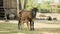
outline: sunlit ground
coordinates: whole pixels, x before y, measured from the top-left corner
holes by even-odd
[[[36,26],[34,31],[27,30],[27,28],[24,28],[22,30],[18,30],[17,24],[11,23],[8,22],[6,23],[4,22],[3,23],[2,22],[0,23],[0,34],[60,34],[60,27],[59,28],[44,28],[41,26],[41,28],[36,28],[37,27],[40,26],[38,24],[34,24],[39,26]],[[52,23],[42,23],[42,21],[39,21],[39,22],[37,21],[36,22],[38,22],[41,25],[41,24],[44,25],[44,24],[49,24],[49,25],[51,24],[54,25],[55,24],[55,25],[59,25],[59,24],[53,23],[53,24]],[[49,22],[52,22],[52,21],[49,21]],[[54,21],[54,22],[57,22],[57,21]],[[46,20],[45,22],[47,22]],[[14,22],[14,21],[13,21]],[[43,21],[44,22],[44,21]],[[39,22],[40,22],[40,23]],[[49,27],[50,27],[50,26]]]

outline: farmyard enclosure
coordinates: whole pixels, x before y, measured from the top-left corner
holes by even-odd
[[[0,34],[60,34],[60,19],[59,19],[59,13],[60,13],[60,0],[0,0]],[[37,7],[39,11],[38,13],[41,13],[43,17],[44,16],[42,20],[40,17],[39,18],[37,17],[37,19],[36,20],[34,20],[35,23],[34,23],[34,28],[35,30],[34,31],[27,30],[27,27],[26,24],[22,24],[22,26],[23,27],[22,30],[18,30],[18,17],[17,17],[17,11],[22,9],[31,10],[33,7]],[[43,19],[46,17],[44,16],[46,14],[47,18],[48,16],[53,16],[51,18],[58,18],[57,20],[55,20],[53,19],[51,21]],[[55,13],[57,13],[55,14]],[[49,14],[47,15],[47,14]],[[54,14],[54,15],[53,14]],[[57,15],[56,15],[57,14]],[[41,16],[41,15],[40,16]]]

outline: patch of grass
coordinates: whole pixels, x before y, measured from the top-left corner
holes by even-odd
[[[60,32],[60,28],[40,28],[36,29],[36,27],[34,31],[27,30],[27,28],[21,29],[23,30],[18,30],[17,24],[7,23],[0,23],[0,34],[7,34],[18,33],[31,34],[44,34],[40,32]]]
[[[16,33],[18,32],[17,25],[17,24],[5,23],[0,23],[0,33]],[[5,31],[6,31],[8,32],[3,32]],[[1,32],[1,31],[2,31],[2,32]]]

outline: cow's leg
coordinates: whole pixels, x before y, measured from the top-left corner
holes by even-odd
[[[21,24],[21,20],[18,20],[18,29],[20,29]]]
[[[34,22],[31,18],[29,21],[30,21],[30,30],[34,30]]]
[[[31,28],[31,30],[34,30],[34,21],[32,20],[31,24],[30,22]]]
[[[29,25],[30,27],[28,20],[26,22],[28,30],[29,30]]]

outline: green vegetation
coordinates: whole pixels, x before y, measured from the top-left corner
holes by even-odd
[[[51,7],[50,3],[54,1],[53,0],[47,1],[42,0],[42,3],[35,3],[34,4],[35,0],[25,0],[27,1],[26,4],[26,9],[30,10],[31,9],[35,6],[36,7],[40,10],[38,11],[42,12],[43,13],[51,13],[51,12],[50,9],[51,11]],[[57,7],[56,5],[55,9],[59,14],[60,12],[60,5],[58,1]],[[44,9],[41,11],[40,11],[42,9]],[[42,11],[44,10],[45,10],[46,11]],[[22,1],[21,0],[21,2],[22,2]],[[53,10],[53,12],[54,12],[54,11]]]
[[[57,4],[57,10],[59,14],[60,12],[60,3],[58,6]]]
[[[18,32],[17,25],[16,24],[6,23],[0,23],[0,33],[15,33],[13,32],[17,33]]]
[[[40,28],[36,29],[36,27],[34,31],[27,30],[25,27],[23,30],[18,30],[17,24],[9,23],[0,23],[0,34],[14,34],[18,33],[29,34],[43,34],[40,32],[54,32],[52,33],[59,32],[60,30],[60,28]]]

